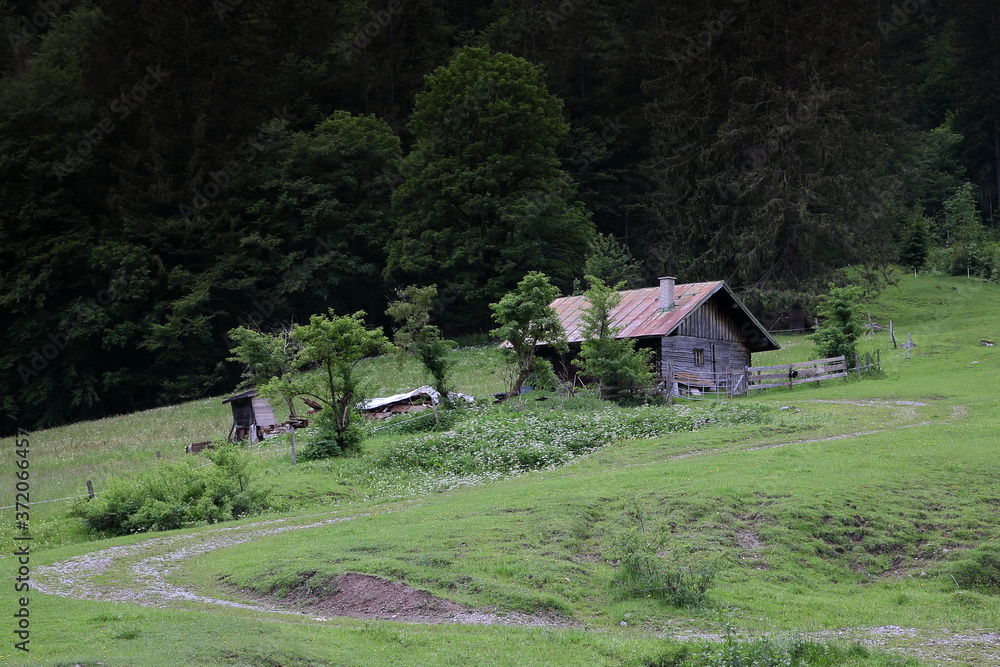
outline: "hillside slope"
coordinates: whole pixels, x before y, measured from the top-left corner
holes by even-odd
[[[380,501],[354,496],[261,526],[245,523],[171,533],[167,538],[138,536],[40,551],[36,557],[46,590],[86,600],[34,593],[37,654],[49,663],[257,665],[394,664],[665,664],[666,638],[718,637],[726,625],[752,634],[800,632],[819,639],[852,639],[936,663],[1000,664],[994,628],[1000,626],[1000,546],[1000,477],[994,450],[1000,435],[997,350],[979,342],[1000,339],[1000,288],[964,279],[906,278],[866,308],[880,324],[893,319],[898,335],[914,334],[912,360],[882,333],[863,342],[864,349],[882,350],[884,378],[773,391],[742,400],[771,409],[772,421],[611,444],[569,465],[467,488]],[[411,625],[391,623],[391,610],[344,618],[329,612],[346,573],[373,575],[428,592],[443,600],[515,625]],[[653,594],[637,595],[622,585],[621,564],[629,544],[640,552],[648,544],[672,572],[707,565],[716,571],[704,607],[675,607]],[[790,338],[783,349],[761,364],[809,358],[809,344]],[[343,468],[312,463],[311,474],[326,475],[331,488],[345,484]],[[286,464],[275,458],[271,473],[276,480],[287,474]],[[294,478],[319,484],[302,465]],[[48,438],[45,432],[31,435],[39,447]],[[852,664],[885,664],[873,656]],[[56,631],[56,617],[71,619]],[[220,605],[220,599],[251,607]]]

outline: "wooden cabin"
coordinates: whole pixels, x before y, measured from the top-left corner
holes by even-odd
[[[248,438],[252,444],[265,438],[265,433],[270,431],[276,426],[276,420],[273,409],[269,404],[266,398],[259,397],[257,390],[250,390],[223,400],[223,404],[228,403],[232,405],[233,421],[228,438],[232,443]]]
[[[730,395],[746,393],[746,368],[751,366],[752,353],[780,349],[778,345],[761,324],[743,305],[724,281],[678,284],[674,277],[662,277],[657,287],[623,291],[621,303],[611,312],[612,325],[617,331],[616,337],[636,339],[636,346],[654,349],[659,381],[674,393],[725,392]],[[558,298],[552,304],[565,329],[572,353],[584,339],[582,314],[588,303],[582,295]]]

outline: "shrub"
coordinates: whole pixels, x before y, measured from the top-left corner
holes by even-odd
[[[331,408],[324,408],[316,417],[311,444],[303,448],[301,455],[302,460],[314,460],[359,453],[366,434],[364,428],[352,419],[345,428],[334,416]]]
[[[216,465],[196,469],[192,461],[159,464],[152,470],[129,477],[114,479],[96,498],[79,500],[70,510],[70,515],[82,518],[89,533],[115,535],[175,529],[201,522],[214,523],[261,512],[268,508],[269,489],[253,485],[253,472],[249,455],[233,445],[228,444],[209,454]]]
[[[625,526],[611,536],[610,547],[605,554],[606,559],[616,564],[615,581],[630,595],[638,597],[656,597],[678,607],[692,607],[704,605],[716,571],[715,566],[700,560],[689,550],[674,543],[666,526],[652,526],[644,515],[642,509],[637,507],[621,518]]]

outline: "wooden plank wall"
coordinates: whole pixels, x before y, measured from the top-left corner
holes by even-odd
[[[723,312],[716,299],[712,298],[695,311],[690,314],[682,321],[677,330],[677,336],[687,336],[704,339],[742,343],[744,339],[739,326],[731,316]]]
[[[258,426],[263,427],[275,426],[276,420],[273,409],[269,404],[266,398],[258,397],[252,399],[255,421]]]
[[[732,372],[743,373],[750,362],[750,351],[744,343],[719,340],[709,340],[704,338],[678,335],[662,338],[661,369],[662,377],[668,377],[669,372],[668,367],[674,372],[681,372],[706,375],[704,376],[723,375]],[[694,349],[704,350],[704,364],[699,366],[694,363]]]

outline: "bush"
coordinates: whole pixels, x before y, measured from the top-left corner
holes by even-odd
[[[302,460],[316,460],[360,453],[362,443],[366,436],[364,428],[358,424],[356,420],[351,420],[345,430],[339,431],[337,421],[330,408],[324,408],[316,417],[311,444],[302,449],[301,456]]]
[[[636,508],[621,518],[625,526],[610,538],[610,547],[605,554],[605,559],[616,564],[615,581],[630,595],[637,597],[656,597],[678,607],[695,607],[704,605],[716,571],[715,566],[699,559],[689,550],[673,543],[667,526],[652,526],[644,515],[641,508]]]
[[[270,507],[268,503],[269,489],[254,486],[250,455],[227,443],[208,455],[216,464],[197,469],[192,461],[159,464],[152,470],[131,477],[115,479],[93,499],[81,499],[70,509],[70,515],[82,518],[89,533],[118,535],[180,528],[202,522],[213,523],[262,512]]]

